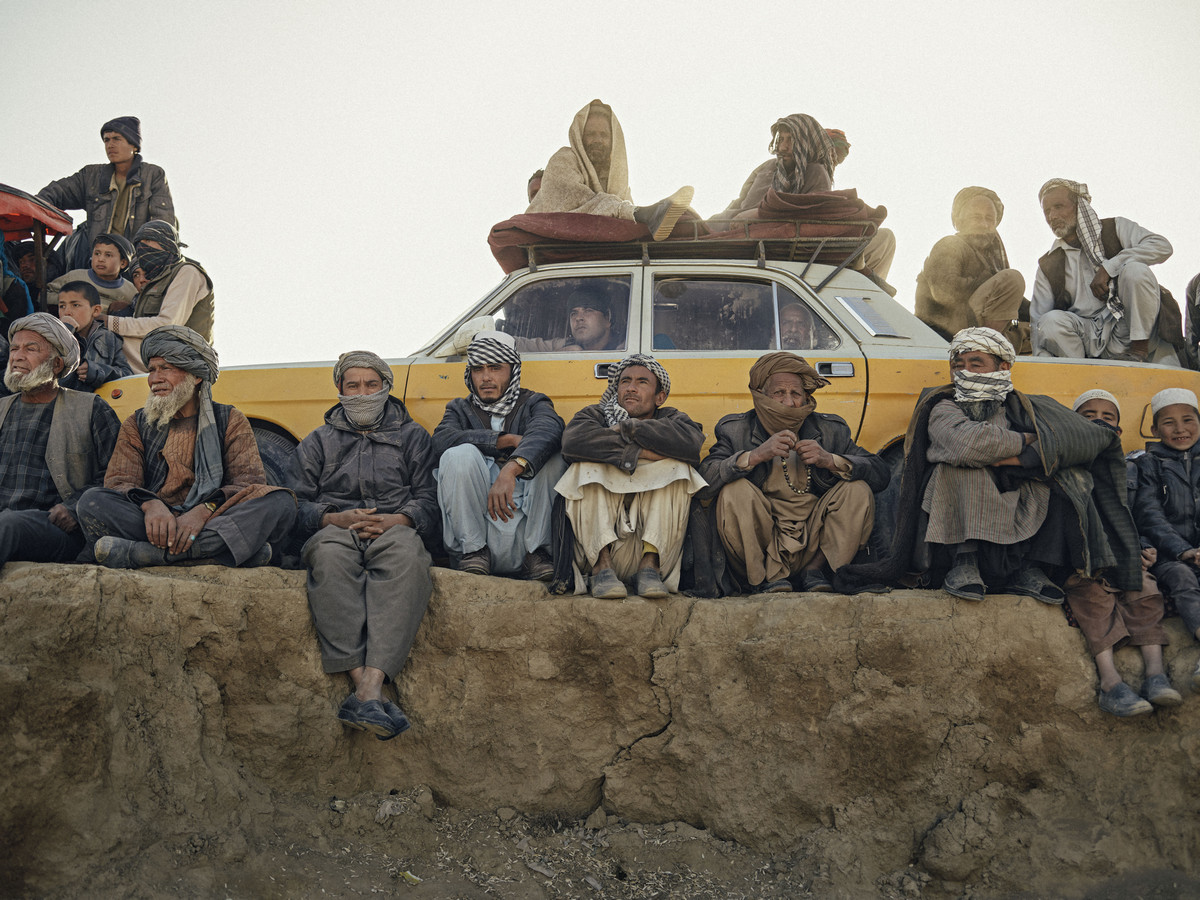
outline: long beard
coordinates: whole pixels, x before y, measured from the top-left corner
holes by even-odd
[[[144,409],[145,418],[155,427],[161,429],[167,428],[172,419],[192,398],[196,389],[196,385],[185,380],[176,385],[168,394],[162,395],[151,394],[147,399]]]
[[[992,399],[994,400],[979,400],[971,401],[963,400],[955,401],[970,420],[978,422],[985,422],[992,418],[999,410],[1005,401]]]
[[[57,380],[52,368],[52,360],[48,359],[26,375],[12,371],[11,360],[4,376],[5,385],[12,393],[26,393],[34,391],[51,384],[57,384]]]

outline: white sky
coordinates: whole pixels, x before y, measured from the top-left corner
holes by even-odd
[[[213,276],[217,300],[217,345],[224,365],[332,358],[355,346],[398,357],[412,351],[503,277],[485,242],[491,225],[525,209],[525,179],[564,143],[573,113],[594,97],[611,104],[625,131],[635,203],[651,203],[684,184],[695,185],[694,207],[705,217],[725,207],[752,168],[766,159],[771,122],[800,111],[845,131],[853,146],[834,183],[886,208],[899,246],[889,279],[911,309],[916,275],[934,241],[950,232],[949,204],[960,187],[976,183],[996,190],[1007,206],[1000,230],[1012,261],[1031,285],[1037,258],[1053,241],[1036,201],[1039,184],[1056,175],[1088,183],[1099,216],[1123,215],[1172,240],[1175,256],[1156,271],[1177,296],[1200,267],[1200,235],[1196,226],[1200,2],[907,2],[765,3],[452,3],[354,2],[121,3],[0,1],[0,56],[4,61],[0,181],[31,191],[104,158],[98,127],[114,115],[140,116],[145,160],[166,168],[187,249]]]

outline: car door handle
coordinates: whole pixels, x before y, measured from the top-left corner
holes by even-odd
[[[853,377],[855,373],[854,362],[818,362],[816,367],[819,375],[826,377]]]
[[[608,380],[609,375],[609,370],[612,363],[597,363],[594,368],[594,372],[595,378]]]

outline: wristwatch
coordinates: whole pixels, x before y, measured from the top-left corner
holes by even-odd
[[[515,456],[510,459],[510,461],[517,463],[521,468],[523,472],[528,470],[529,466],[528,461],[521,457]]]

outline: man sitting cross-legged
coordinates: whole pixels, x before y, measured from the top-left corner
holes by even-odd
[[[578,586],[582,584],[581,574],[591,574],[591,596],[603,599],[619,599],[628,595],[624,581],[636,577],[636,593],[645,598],[661,598],[678,588],[690,496],[707,485],[695,470],[704,436],[699,426],[681,411],[663,406],[670,392],[670,379],[663,367],[651,356],[635,353],[609,368],[608,385],[598,404],[581,409],[563,431],[563,455],[570,466],[555,488],[565,499],[566,514],[574,530],[574,554]]]
[[[751,367],[749,384],[754,410],[724,417],[716,426],[716,442],[699,469],[710,485],[700,498],[715,496],[717,531],[735,567],[757,591],[832,591],[826,569],[834,571],[849,563],[870,536],[873,527],[874,493],[888,486],[888,464],[854,444],[846,421],[835,415],[816,413],[813,392],[829,384],[802,357],[784,351],[765,355]]]
[[[116,569],[203,562],[232,566],[259,566],[269,564],[274,547],[289,533],[296,516],[295,497],[285,489],[268,486],[252,429],[244,415],[234,407],[212,402],[211,387],[219,375],[218,356],[199,334],[184,326],[168,326],[151,331],[140,344],[151,392],[146,405],[123,422],[103,486],[88,491],[80,501],[80,519],[99,563]]]
[[[452,399],[433,435],[434,455],[437,460],[438,501],[442,511],[443,540],[448,551],[459,558],[459,569],[476,574],[520,572],[527,579],[548,581],[555,571],[549,555],[553,487],[565,467],[559,452],[564,425],[548,396],[521,387],[521,360],[511,336],[494,330],[477,333],[468,348],[465,377],[469,397]]]

